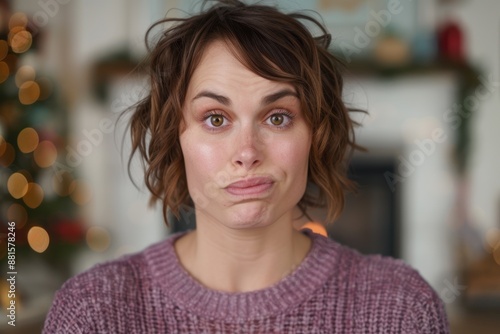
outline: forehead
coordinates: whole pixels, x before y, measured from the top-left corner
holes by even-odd
[[[228,42],[217,40],[207,45],[201,57],[199,62],[195,68],[189,84],[188,92],[198,89],[216,88],[218,86],[224,86],[230,88],[237,88],[243,91],[247,89],[256,88],[260,88],[264,90],[274,88],[288,88],[294,91],[296,90],[291,84],[267,79],[255,73],[244,64],[241,57],[233,46]]]

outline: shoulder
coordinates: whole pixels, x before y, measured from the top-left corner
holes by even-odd
[[[66,281],[56,293],[50,310],[45,322],[44,333],[85,332],[94,330],[95,320],[107,315],[111,316],[117,312],[126,313],[136,303],[138,294],[150,285],[151,271],[148,258],[164,245],[165,240],[147,248],[140,252],[123,256],[117,259],[98,264]]]
[[[328,283],[329,287],[332,291],[344,291],[343,299],[351,308],[351,312],[357,314],[356,320],[357,324],[365,324],[371,321],[376,317],[378,322],[384,323],[388,326],[396,326],[395,321],[399,321],[397,325],[403,332],[420,333],[446,333],[448,326],[444,305],[437,293],[421,275],[418,271],[402,260],[380,255],[364,255],[355,250],[340,244],[332,240],[322,236],[323,251],[335,254],[335,266],[331,278]]]
[[[358,287],[362,287],[366,290],[385,291],[384,287],[390,287],[390,291],[394,292],[399,289],[403,289],[406,291],[417,291],[425,297],[430,297],[435,293],[418,271],[402,260],[387,256],[377,255],[368,255],[362,254],[358,251],[326,237],[318,236],[318,240],[323,252],[329,253],[335,260],[335,265],[334,267],[336,274],[355,282]]]
[[[448,333],[449,326],[443,301],[437,293],[421,275],[418,271],[402,260],[376,255],[362,256],[358,277],[359,282],[366,282],[366,293],[358,298],[363,301],[363,305],[369,305],[372,310],[376,308],[381,312],[394,315],[398,314],[401,323],[401,327],[404,332],[421,333]],[[386,319],[390,322],[390,316]]]
[[[147,259],[151,252],[163,244],[164,241],[153,245],[138,253],[124,255],[117,259],[98,264],[66,281],[58,292],[58,294],[65,293],[80,293],[88,296],[98,293],[102,296],[103,293],[120,292],[125,292],[139,282],[139,280],[147,279],[150,274],[150,268]]]

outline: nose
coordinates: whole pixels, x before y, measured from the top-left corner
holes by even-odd
[[[244,127],[237,135],[238,138],[235,141],[235,151],[233,159],[233,163],[236,167],[243,168],[247,170],[254,168],[259,165],[262,161],[263,157],[263,151],[264,145],[260,136],[258,129],[251,125]]]

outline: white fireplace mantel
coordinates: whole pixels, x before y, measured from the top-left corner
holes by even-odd
[[[345,99],[354,106],[366,110],[368,115],[358,114],[355,118],[361,122],[362,126],[356,130],[356,138],[359,144],[367,148],[370,152],[360,154],[366,157],[389,156],[396,158],[399,169],[396,178],[388,182],[388,187],[394,186],[399,188],[401,208],[400,217],[400,249],[402,258],[419,271],[422,276],[438,291],[453,272],[454,265],[452,253],[451,222],[452,209],[455,193],[454,169],[451,159],[454,140],[454,131],[450,113],[456,97],[457,81],[453,74],[444,72],[430,75],[411,75],[388,79],[372,78],[352,79],[348,80],[345,91]]]

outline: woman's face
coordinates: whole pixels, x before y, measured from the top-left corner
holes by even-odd
[[[308,159],[311,142],[311,132],[304,119],[294,87],[288,84],[270,81],[251,72],[238,61],[222,42],[214,42],[206,50],[190,81],[184,105],[180,141],[184,159],[189,192],[195,204],[198,223],[208,220],[236,229],[267,226],[279,220],[292,220],[292,210],[304,194],[307,181]]]

